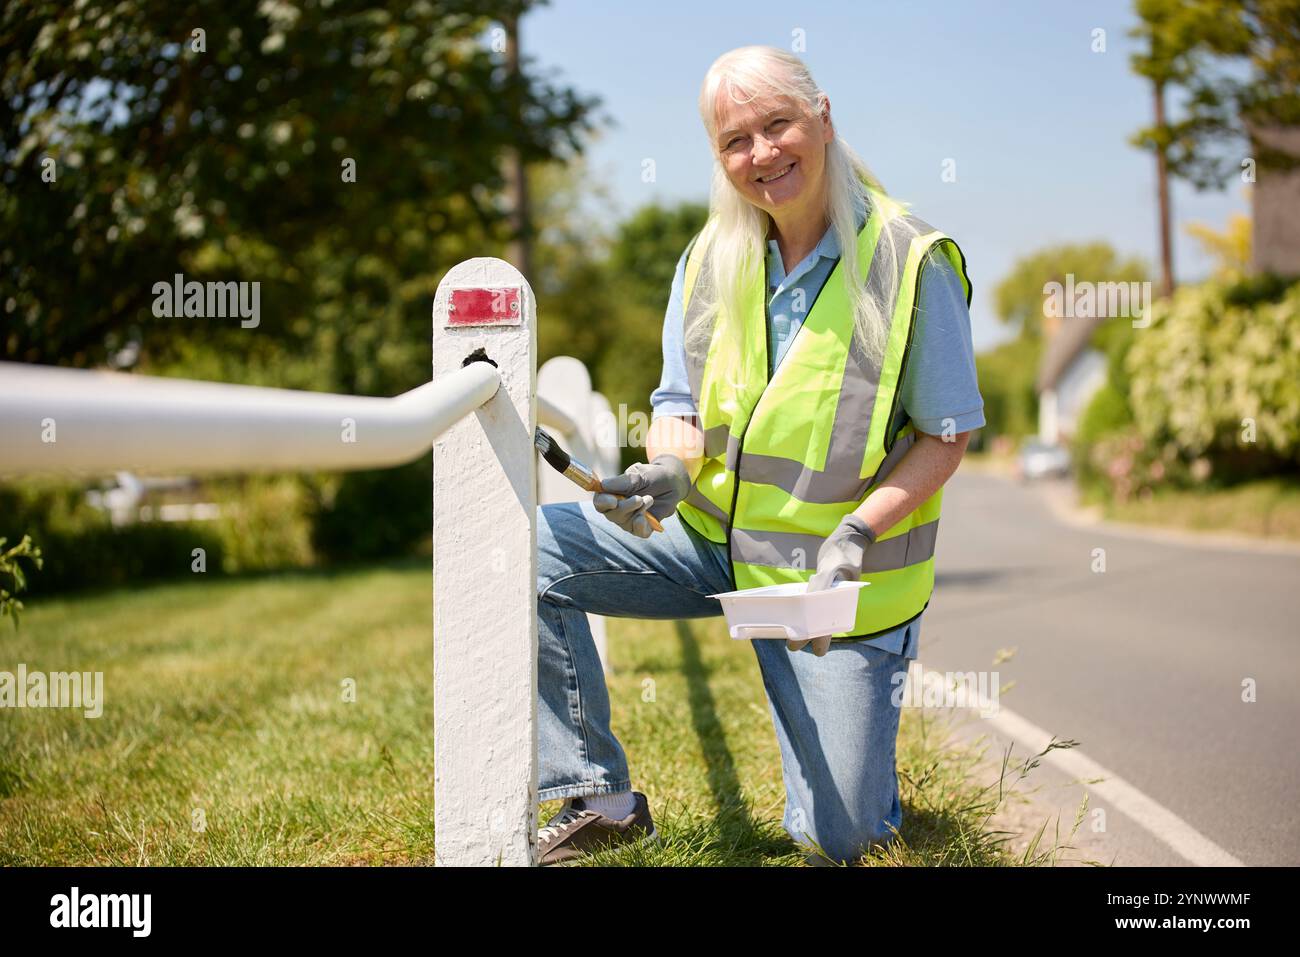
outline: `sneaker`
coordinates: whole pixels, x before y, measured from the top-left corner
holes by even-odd
[[[650,813],[646,796],[642,793],[633,791],[635,803],[631,813],[623,820],[615,820],[593,810],[586,809],[581,797],[568,799],[560,810],[539,832],[538,845],[539,865],[544,866],[571,861],[600,848],[624,845],[630,846],[649,841],[658,842],[659,838]]]

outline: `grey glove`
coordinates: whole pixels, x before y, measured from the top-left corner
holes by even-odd
[[[647,539],[653,531],[644,513],[646,512],[661,520],[670,516],[689,492],[692,484],[686,465],[678,456],[668,453],[661,453],[649,464],[635,463],[624,474],[601,480],[603,491],[594,495],[593,502],[596,509],[625,530]]]
[[[867,524],[854,513],[849,513],[842,518],[839,524],[823,542],[818,552],[816,572],[810,580],[806,591],[812,592],[831,588],[838,580],[855,581],[860,579],[867,549],[875,540],[875,535]],[[799,651],[811,641],[814,654],[819,657],[825,655],[831,643],[831,635],[826,635],[815,638],[786,641],[788,650]]]

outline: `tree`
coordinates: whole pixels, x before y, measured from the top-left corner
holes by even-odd
[[[528,10],[532,0],[425,0],[419,3],[318,2],[249,4],[130,2],[91,7],[49,1],[6,5],[0,23],[0,147],[6,160],[0,202],[1,358],[77,365],[100,363],[130,343],[160,365],[198,349],[244,360],[253,369],[275,367],[279,357],[310,357],[288,367],[304,377],[325,368],[329,379],[310,385],[360,391],[408,388],[428,377],[429,301],[443,270],[459,258],[498,252],[510,234],[499,158],[510,147],[528,164],[577,154],[595,102],[522,72],[516,77],[504,69],[495,21]],[[159,319],[152,315],[153,285],[180,272],[186,280],[259,281],[263,319],[255,333],[221,320]]]
[[[608,398],[617,416],[621,404],[626,413],[649,413],[649,395],[659,383],[662,367],[662,329],[675,267],[687,243],[704,224],[708,207],[690,202],[668,207],[653,203],[642,207],[620,224],[610,227],[604,216],[584,210],[587,200],[597,209],[609,209],[614,201],[592,177],[581,160],[562,167],[554,164],[535,169],[529,185],[538,223],[546,224],[538,236],[535,289],[539,307],[539,351],[541,360],[564,353],[582,360],[591,371],[594,387]],[[634,448],[624,448],[625,464],[632,464],[639,452]]]
[[[1250,218],[1241,214],[1231,214],[1223,231],[1217,230],[1205,223],[1194,222],[1185,224],[1184,231],[1201,244],[1203,252],[1214,261],[1214,278],[1228,280],[1242,277],[1247,271],[1251,262],[1252,226]]]
[[[1108,243],[1098,241],[1085,244],[1063,244],[1045,248],[1018,260],[994,290],[995,311],[1000,321],[1016,330],[1020,338],[1039,340],[1044,337],[1044,287],[1051,281],[1066,285],[1067,276],[1073,276],[1075,284],[1086,281],[1095,283],[1145,281],[1148,277],[1147,266],[1142,260],[1135,258],[1122,259]]]
[[[1131,57],[1133,69],[1152,83],[1153,125],[1137,132],[1131,142],[1154,153],[1156,160],[1162,296],[1171,295],[1174,286],[1169,179],[1171,171],[1179,169],[1176,157],[1186,154],[1186,140],[1192,134],[1185,121],[1175,126],[1167,117],[1167,92],[1172,87],[1190,83],[1200,68],[1200,61],[1210,44],[1220,5],[1211,0],[1136,0],[1135,8],[1141,22],[1130,33],[1143,42],[1143,49]],[[1229,28],[1236,22],[1229,16]]]
[[[1135,134],[1131,142],[1154,153],[1157,163],[1157,186],[1160,221],[1162,289],[1166,295],[1173,289],[1171,232],[1168,177],[1184,178],[1199,190],[1222,187],[1242,170],[1243,144],[1260,163],[1277,168],[1293,168],[1300,159],[1268,146],[1256,135],[1257,130],[1300,124],[1300,0],[1135,0],[1140,23],[1131,33],[1143,42],[1143,49],[1131,59],[1135,71],[1152,82],[1154,123]],[[1176,120],[1167,115],[1167,94],[1174,89],[1184,93],[1181,116]]]
[[[706,203],[684,202],[675,206],[665,207],[655,203],[643,206],[621,225],[611,251],[610,266],[620,278],[621,287],[630,298],[647,307],[663,311],[666,305],[676,266],[686,246],[705,223],[709,211]]]

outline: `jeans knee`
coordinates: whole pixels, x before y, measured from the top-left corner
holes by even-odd
[[[786,829],[792,839],[816,855],[824,854],[836,863],[854,863],[877,847],[886,848],[899,837],[895,830],[901,827],[902,810],[896,793],[866,814],[841,813],[830,815],[821,815],[816,819],[799,809],[787,820]]]
[[[836,864],[853,864],[876,848],[886,848],[898,836],[882,822],[882,826],[875,828],[856,828],[831,831],[822,839],[808,835],[790,834],[794,840],[807,848],[811,856],[817,858],[817,863],[827,864],[827,859]]]

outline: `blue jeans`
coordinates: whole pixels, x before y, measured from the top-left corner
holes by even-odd
[[[610,728],[609,693],[585,613],[647,619],[682,619],[722,615],[721,604],[707,595],[733,589],[725,544],[711,543],[674,514],[662,522],[665,531],[643,540],[609,521],[587,500],[538,507],[539,739],[539,798],[545,800],[618,792],[632,788],[626,755]],[[784,639],[752,639],[780,749],[786,795],[783,827],[798,844],[813,842],[837,861],[853,860],[873,843],[886,844],[902,819],[894,762],[900,710],[893,702],[896,674],[906,674],[908,659],[856,641],[834,641],[825,657],[817,658],[809,647],[790,653]],[[720,626],[718,640],[731,640]]]

